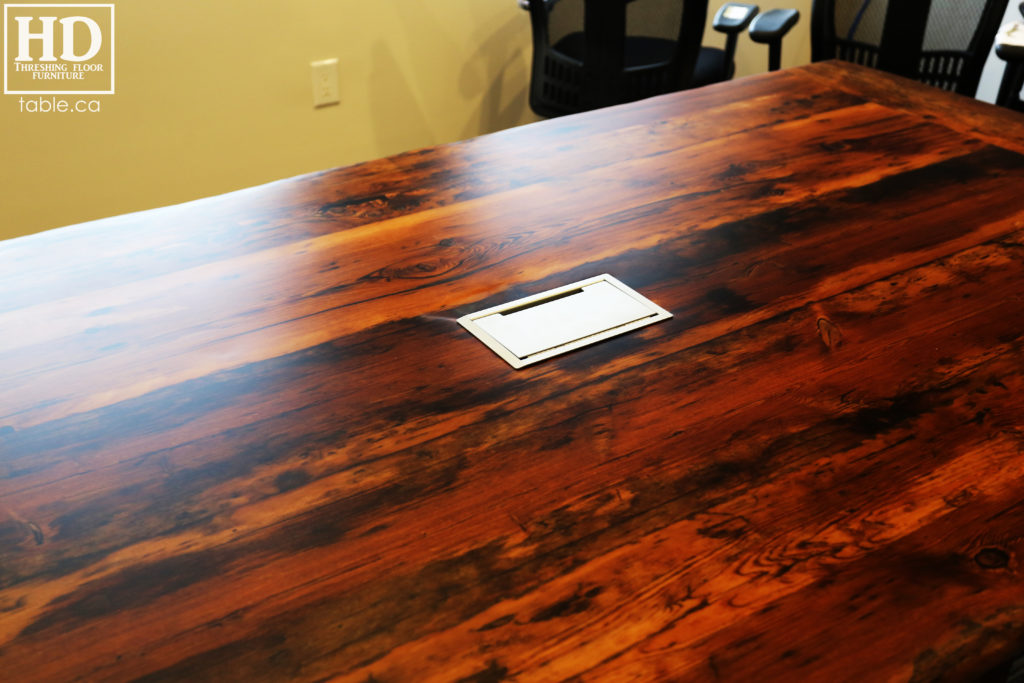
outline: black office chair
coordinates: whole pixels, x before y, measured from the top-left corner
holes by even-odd
[[[534,51],[530,91],[530,106],[539,115],[551,117],[580,112],[725,80],[732,78],[737,35],[745,29],[759,9],[754,5],[731,3],[716,14],[714,27],[728,36],[725,50],[701,46],[709,0],[519,0],[530,12]]]
[[[995,35],[1009,0],[813,0],[811,21],[812,62],[838,58],[908,77],[943,89],[974,96]]]

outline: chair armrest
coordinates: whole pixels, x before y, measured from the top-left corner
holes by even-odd
[[[524,10],[528,11],[530,4],[531,0],[517,0],[519,7]],[[554,6],[559,0],[541,0],[546,4],[548,9]]]
[[[1024,25],[1019,22],[1010,22],[1001,27],[995,39],[995,52],[1006,64],[995,102],[998,106],[1003,106],[1018,111],[1024,111],[1024,101],[1021,97],[1021,91],[1024,86]],[[1021,3],[1021,11],[1024,15],[1024,3]]]
[[[754,19],[749,28],[749,36],[755,42],[769,44],[769,71],[774,71],[779,69],[781,65],[781,44],[783,38],[799,19],[799,11],[795,9],[773,9],[759,15]]]
[[[744,31],[760,10],[757,5],[733,2],[728,2],[719,9],[713,18],[712,27],[719,32],[727,34],[737,34]]]
[[[1008,62],[1015,63],[1024,62],[1024,25],[1020,22],[1010,22],[1001,27],[995,38],[995,53],[1002,59]]]
[[[719,9],[713,18],[712,27],[717,31],[726,34],[725,57],[729,79],[733,74],[735,69],[734,65],[738,36],[750,23],[760,10],[757,5],[735,2],[728,2]]]
[[[750,26],[749,33],[752,40],[756,42],[769,44],[776,41],[780,41],[797,22],[800,15],[797,9],[772,9],[757,16]]]

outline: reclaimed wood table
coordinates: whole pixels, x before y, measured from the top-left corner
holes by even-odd
[[[516,680],[970,680],[1013,658],[1024,641],[1024,119],[1016,114],[852,65],[823,63],[639,102],[170,207],[0,243],[0,678],[13,681],[112,680],[485,681]],[[516,371],[455,323],[465,313],[608,272],[675,314],[670,320]]]

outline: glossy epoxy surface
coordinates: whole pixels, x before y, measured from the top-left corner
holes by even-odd
[[[0,243],[0,669],[15,680],[379,680],[766,680],[971,679],[1017,651],[1024,598],[1019,572],[1024,503],[1024,300],[1024,128],[1015,115],[852,66],[823,64],[683,93],[217,197]],[[454,322],[463,314],[605,272],[611,273],[673,313],[672,319],[516,372]]]

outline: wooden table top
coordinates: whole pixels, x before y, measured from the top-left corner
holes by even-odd
[[[317,680],[368,681],[633,680],[971,680],[1024,647],[1024,289],[1024,117],[861,68],[828,62],[659,98],[161,209],[0,243],[0,677],[12,680]],[[462,314],[605,272],[610,273],[674,313],[672,319],[516,372],[454,322]]]

